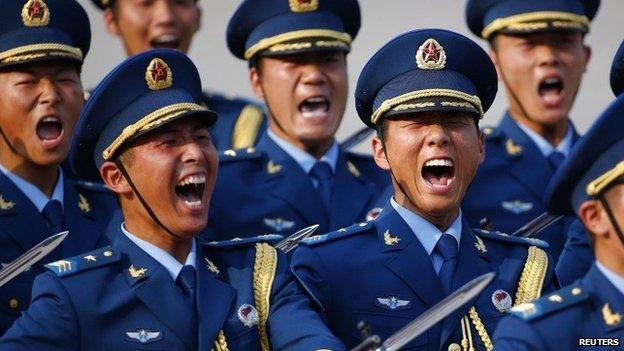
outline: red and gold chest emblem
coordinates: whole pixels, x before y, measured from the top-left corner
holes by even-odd
[[[319,0],[289,0],[289,3],[291,11],[296,12],[307,12],[316,11],[318,8],[319,4]]]
[[[425,70],[437,70],[445,68],[446,58],[446,54],[443,47],[434,39],[430,38],[425,41],[419,48],[416,54],[416,59],[418,68]]]
[[[50,18],[50,11],[49,9],[43,0],[30,0],[23,6],[21,14],[22,20],[25,26],[32,27],[45,26],[49,24]]]
[[[159,90],[163,89],[168,88],[172,85],[173,81],[173,74],[171,70],[167,64],[163,60],[159,58],[154,58],[150,63],[147,68],[145,74],[145,78],[149,89],[154,90]]]

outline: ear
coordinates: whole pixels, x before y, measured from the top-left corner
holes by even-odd
[[[116,193],[120,195],[127,195],[133,192],[133,191],[126,179],[115,163],[109,161],[105,161],[100,168],[100,174],[105,183],[109,189]]]
[[[584,54],[585,56],[584,71],[586,71],[587,66],[591,58],[592,54],[592,51],[590,46],[584,45],[583,48]]]
[[[384,144],[378,136],[374,136],[372,140],[372,146],[374,159],[376,164],[381,168],[388,171],[390,170],[390,166],[388,161]]]
[[[254,66],[249,69],[249,78],[252,90],[257,97],[264,100],[265,96],[264,95],[264,91],[262,87],[262,78],[260,73],[256,66],[261,64],[260,60]]]
[[[494,48],[490,48],[490,49],[488,52],[488,54],[490,58],[494,64],[495,67],[497,72],[497,76],[499,77],[499,82],[501,75],[500,70],[497,53],[496,52]]]
[[[479,164],[480,164],[484,161],[486,153],[485,140],[485,134],[481,131],[479,129],[478,133],[479,153],[480,157]]]
[[[103,16],[106,28],[109,33],[114,35],[117,36],[121,36],[121,33],[117,24],[117,23],[114,12],[113,11],[110,7],[107,7],[104,11]]]
[[[201,28],[202,10],[200,6],[196,4],[196,9],[195,24],[195,33],[199,31]]]
[[[601,204],[596,200],[590,200],[582,202],[577,212],[579,217],[587,230],[595,237],[603,237],[608,235],[611,225],[607,215]]]

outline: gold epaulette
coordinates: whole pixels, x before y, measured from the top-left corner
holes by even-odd
[[[548,257],[545,251],[535,246],[531,246],[528,250],[528,256],[523,270],[521,275],[516,294],[514,305],[516,306],[525,303],[532,302],[541,296],[541,292],[548,266]]]
[[[242,110],[237,119],[232,133],[231,146],[232,149],[248,148],[254,146],[259,131],[263,121],[264,115],[261,109],[252,105],[246,105]]]
[[[263,351],[270,351],[270,344],[267,331],[267,322],[269,314],[271,292],[277,266],[277,252],[274,247],[266,243],[259,243],[255,244],[256,252],[253,275],[254,299],[259,318],[258,325],[258,330]]]

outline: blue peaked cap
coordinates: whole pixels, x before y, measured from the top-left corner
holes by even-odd
[[[624,40],[620,45],[620,46],[613,60],[610,73],[610,83],[613,93],[617,96],[624,92]]]

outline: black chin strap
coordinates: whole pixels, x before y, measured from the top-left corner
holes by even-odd
[[[499,64],[499,66],[501,66],[500,72],[500,76],[507,89],[511,96],[517,103],[519,106],[521,111],[526,119],[533,122],[538,123],[534,118],[530,116],[524,107],[521,101],[515,93],[510,85],[509,85],[504,73],[501,65],[500,60],[498,60]]]
[[[127,171],[118,157],[115,161],[116,165],[122,174],[126,179],[136,195],[139,200],[154,222],[155,222],[161,227],[170,235],[176,238],[181,239],[181,237],[175,234],[164,225],[162,223],[158,218],[150,207],[144,199],[131,179]]]
[[[611,209],[611,208],[605,198],[604,195],[599,195],[598,197],[610,220],[612,225],[622,244],[624,245],[624,235],[621,228],[616,219]]]
[[[404,195],[410,203],[411,204],[413,208],[417,208],[414,201],[412,199],[409,194],[405,190],[394,174],[391,165],[390,167],[390,162],[387,151],[386,145],[384,139],[383,135],[380,131],[379,136],[379,138],[382,144],[384,151],[385,156],[388,163],[391,176],[399,189]]]
[[[9,148],[14,154],[18,154],[19,155],[15,148],[13,146],[9,141],[4,132],[2,128],[0,128],[0,133],[5,142],[9,147]]]

